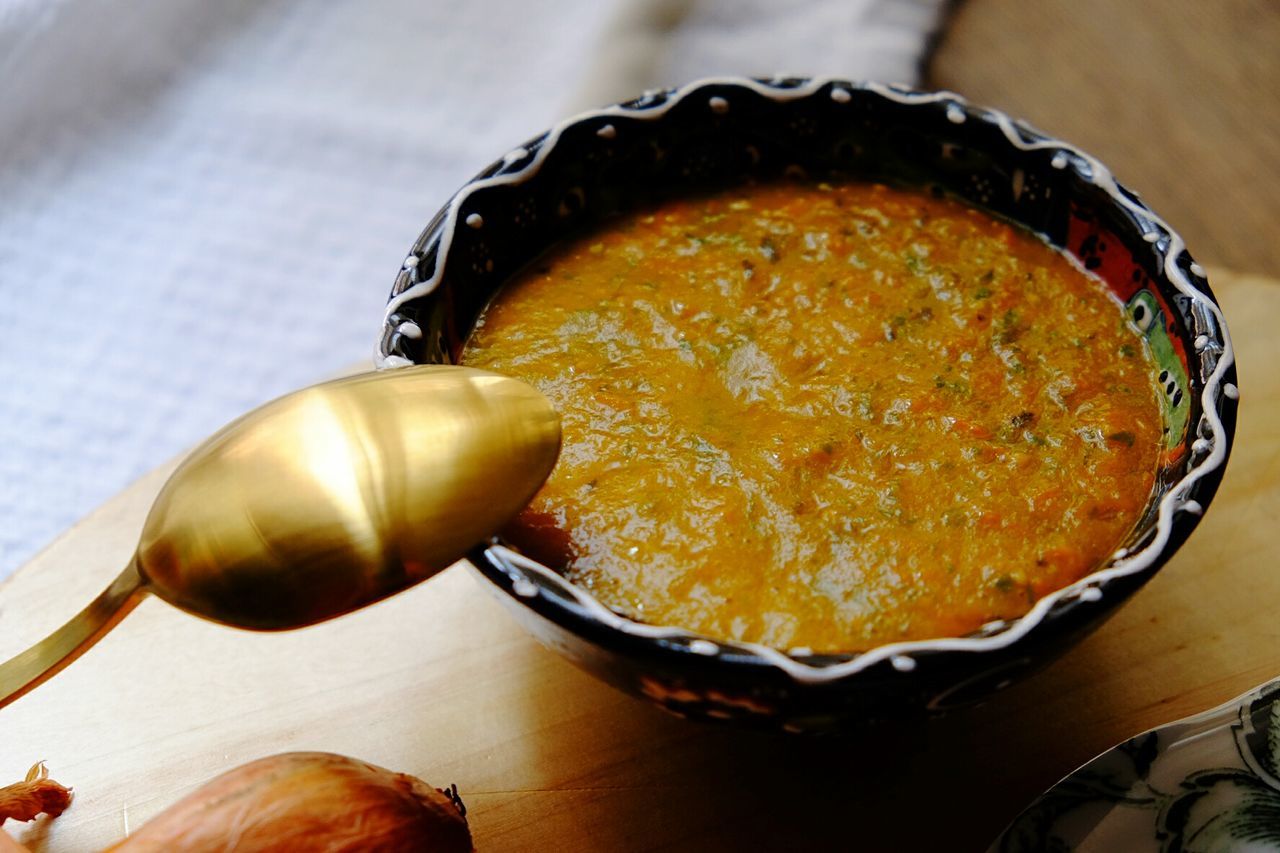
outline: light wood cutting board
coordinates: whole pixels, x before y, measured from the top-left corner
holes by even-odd
[[[0,712],[0,784],[18,780],[34,760],[46,759],[54,777],[76,789],[73,807],[57,820],[5,828],[38,851],[90,851],[118,839],[205,779],[259,756],[296,749],[332,750],[420,776],[438,787],[455,782],[468,806],[478,850],[981,849],[1037,793],[1098,752],[1142,730],[1217,704],[1280,672],[1280,369],[1280,281],[1218,272],[1212,276],[1239,354],[1242,400],[1236,446],[1222,489],[1202,524],[1176,558],[1104,627],[1046,671],[976,709],[926,723],[902,723],[834,739],[769,736],[686,723],[624,696],[583,674],[524,635],[462,566],[396,598],[327,624],[283,635],[250,634],[207,624],[151,599],[62,675]],[[63,622],[99,591],[128,559],[149,504],[170,466],[141,480],[67,533],[0,588],[0,659],[16,653]]]

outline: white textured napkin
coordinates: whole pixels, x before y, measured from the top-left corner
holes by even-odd
[[[537,3],[520,0],[329,2],[325,0],[0,0],[0,578],[80,517],[145,472],[256,404],[368,357],[381,321],[382,305],[403,255],[429,217],[465,179],[502,153],[573,110],[711,74],[807,73],[913,82],[943,0],[559,0]]]

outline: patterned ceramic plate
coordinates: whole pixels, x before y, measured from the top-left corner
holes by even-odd
[[[1021,813],[993,844],[987,853],[1021,853],[1025,851],[1229,851],[1280,851],[1280,682],[1279,678],[1217,708],[1141,734],[1109,750],[1066,777]]]

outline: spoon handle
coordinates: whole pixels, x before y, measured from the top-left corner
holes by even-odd
[[[38,643],[0,665],[0,709],[32,690],[65,668],[106,634],[148,594],[135,564],[131,562],[117,578],[87,606],[61,627]]]

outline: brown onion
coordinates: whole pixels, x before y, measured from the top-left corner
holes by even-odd
[[[455,793],[446,794],[413,777],[339,755],[313,752],[283,754],[256,760],[219,776],[144,824],[138,831],[110,849],[132,853],[140,851],[282,851],[339,853],[343,851],[440,851],[444,853],[468,853],[473,850],[464,811]]]

